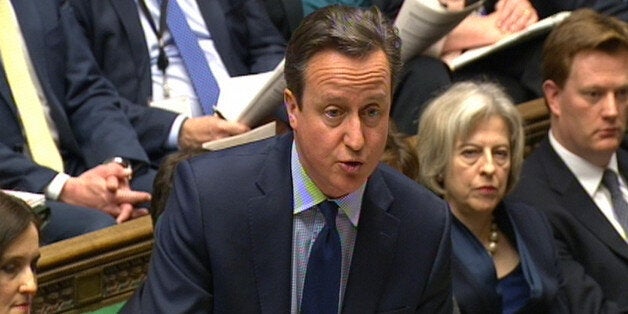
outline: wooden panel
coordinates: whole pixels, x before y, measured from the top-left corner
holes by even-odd
[[[38,274],[39,290],[34,302],[34,313],[81,313],[126,300],[144,279],[153,242],[151,221],[148,216],[122,224],[42,247]]]

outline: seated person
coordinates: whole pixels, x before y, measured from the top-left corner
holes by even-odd
[[[39,221],[31,210],[30,206],[23,201],[7,194],[0,192],[0,239],[0,313],[30,313],[33,298],[37,291],[36,265],[40,256],[39,247],[40,242]]]
[[[587,1],[571,0],[490,0],[485,2],[483,11],[478,14],[471,15],[449,34],[444,42],[443,52],[445,60],[463,50],[493,43],[507,35],[519,31],[541,19],[562,11],[572,11],[581,8],[591,8],[601,13],[613,15],[628,21],[628,1],[604,0]],[[452,80],[457,81],[472,79],[488,80],[499,83],[506,88],[508,94],[516,104],[543,97],[541,67],[541,52],[546,36],[544,35],[494,53],[452,72]],[[459,0],[443,0],[442,2],[455,9],[461,7],[465,1]]]
[[[130,0],[112,1],[90,0],[71,0],[77,20],[103,73],[114,85],[122,97],[138,106],[131,105],[127,113],[149,151],[157,151],[153,160],[163,156],[163,150],[172,151],[178,147],[186,149],[200,148],[201,144],[208,141],[241,133],[253,127],[219,118],[213,111],[218,96],[226,84],[231,84],[231,77],[273,70],[284,56],[285,42],[271,22],[259,0],[213,0],[199,1],[189,0],[167,1],[168,8],[162,8],[159,0]],[[171,23],[187,26],[194,49],[190,52],[189,46],[178,37],[182,30],[176,26],[173,33]],[[212,81],[216,85],[215,93],[208,95]],[[191,112],[189,119],[176,113]],[[168,18],[161,19],[162,11],[169,12]],[[181,16],[171,13],[171,10],[180,10]],[[174,112],[160,110],[151,106],[168,109]]]
[[[292,132],[281,136],[206,154],[181,162],[176,169],[171,195],[155,229],[156,239],[146,280],[120,313],[197,313],[202,312],[225,313],[337,313],[341,310],[362,313],[402,311],[429,313],[451,313],[449,217],[445,203],[423,187],[379,162],[385,146],[394,82],[400,68],[399,38],[386,18],[375,8],[367,10],[342,6],[330,6],[308,16],[296,31],[287,48],[284,97]]]
[[[52,0],[27,0],[14,2],[4,1],[0,8],[4,29],[0,38],[0,141],[0,188],[45,194],[51,209],[50,222],[42,231],[43,243],[53,242],[122,222],[139,215],[146,214],[146,210],[134,210],[134,206],[149,201],[154,171],[148,170],[149,159],[126,116],[120,109],[119,97],[106,81],[98,73],[90,53],[75,34],[77,26],[70,8]]]
[[[521,180],[511,197],[529,204],[543,211],[550,221],[564,271],[566,292],[574,312],[589,313],[628,313],[628,217],[627,213],[628,151],[620,145],[625,136],[628,107],[628,28],[626,22],[586,9],[576,11],[551,32],[545,44],[543,55],[543,88],[550,115],[550,129],[546,137],[525,161]]]
[[[560,289],[561,275],[557,265],[556,247],[551,240],[552,234],[548,221],[540,211],[520,203],[504,201],[504,197],[516,185],[523,160],[524,138],[521,117],[510,99],[498,86],[490,83],[461,82],[456,84],[429,104],[421,117],[418,133],[420,143],[417,147],[419,159],[419,181],[444,198],[449,204],[453,217],[451,237],[453,250],[452,259],[453,291],[461,313],[566,313],[564,297]]]

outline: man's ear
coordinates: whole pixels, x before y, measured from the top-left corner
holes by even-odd
[[[559,116],[561,111],[560,109],[559,100],[561,89],[553,80],[547,80],[543,82],[542,86],[545,97],[546,102],[549,110],[552,115]]]
[[[287,87],[284,91],[284,104],[285,104],[289,122],[290,126],[293,130],[297,130],[297,116],[299,109],[296,97]]]

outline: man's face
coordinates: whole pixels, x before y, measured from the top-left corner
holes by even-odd
[[[325,50],[314,55],[310,60],[304,74],[304,86],[301,109],[299,109],[296,96],[287,89],[284,95],[289,117],[290,124],[293,129],[300,159],[307,173],[320,190],[329,197],[336,198],[351,193],[364,184],[377,165],[385,147],[391,99],[391,73],[388,61],[383,51],[376,51],[363,58],[352,58],[331,50]]]
[[[573,60],[570,74],[562,89],[552,81],[546,81],[543,85],[545,95],[552,115],[552,132],[559,142],[571,152],[601,167],[606,166],[613,152],[618,149],[624,134],[626,123],[626,112],[628,104],[628,51],[624,50],[618,53],[610,54],[598,51],[590,51],[578,53]]]

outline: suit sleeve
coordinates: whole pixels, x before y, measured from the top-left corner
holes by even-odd
[[[37,193],[43,193],[44,189],[57,174],[54,170],[38,165],[21,153],[14,151],[4,143],[0,144],[0,185],[2,188],[26,191]]]
[[[209,256],[205,246],[202,214],[198,187],[194,181],[194,174],[188,162],[184,161],[178,165],[173,184],[173,190],[164,212],[157,223],[155,232],[156,238],[146,281],[137,291],[125,306],[121,313],[208,313],[212,311],[213,297],[210,286],[212,279]]]
[[[124,113],[120,108],[120,98],[114,88],[101,74],[69,5],[64,3],[60,11],[60,18],[65,37],[66,47],[66,91],[65,108],[78,143],[83,153],[87,167],[91,168],[101,163],[104,159],[114,156],[120,156],[141,162],[148,163],[148,156],[141,145],[133,128]]]
[[[559,225],[566,220],[555,214],[565,211],[554,199],[554,195],[550,195],[551,188],[544,182],[524,175],[517,187],[509,197],[515,201],[523,202],[538,209],[543,209],[552,227],[558,256],[558,265],[562,282],[560,283],[561,289],[560,294],[565,298],[570,313],[620,313],[617,304],[606,299],[600,285],[591,277],[587,274],[583,266],[574,258],[570,252],[568,243],[559,230],[566,228]]]
[[[151,160],[158,160],[172,151],[168,149],[165,145],[172,125],[177,116],[176,113],[156,108],[152,108],[142,104],[136,104],[131,100],[135,98],[125,98],[125,93],[121,91],[127,87],[120,85],[120,78],[116,79],[115,74],[102,70],[108,75],[114,86],[116,85],[121,89],[117,91],[121,97],[120,105],[135,131],[142,146],[148,154]],[[98,34],[107,32],[107,28],[93,20],[101,18],[93,16],[93,11],[102,8],[97,6],[90,7],[92,1],[73,0],[69,2],[72,7],[74,15],[83,34],[84,40],[89,43],[96,62],[104,62],[101,58],[121,56],[119,55],[112,55],[104,39],[100,39],[105,35],[96,36]],[[140,96],[142,88],[138,88],[133,89],[133,94],[138,94],[138,98],[144,99]],[[129,62],[133,62],[131,56],[125,55]],[[116,63],[117,66],[124,66],[124,63]],[[121,38],[127,34],[116,34]],[[120,53],[131,53],[123,49]],[[126,70],[122,73],[129,73]],[[103,29],[94,29],[99,27]]]

